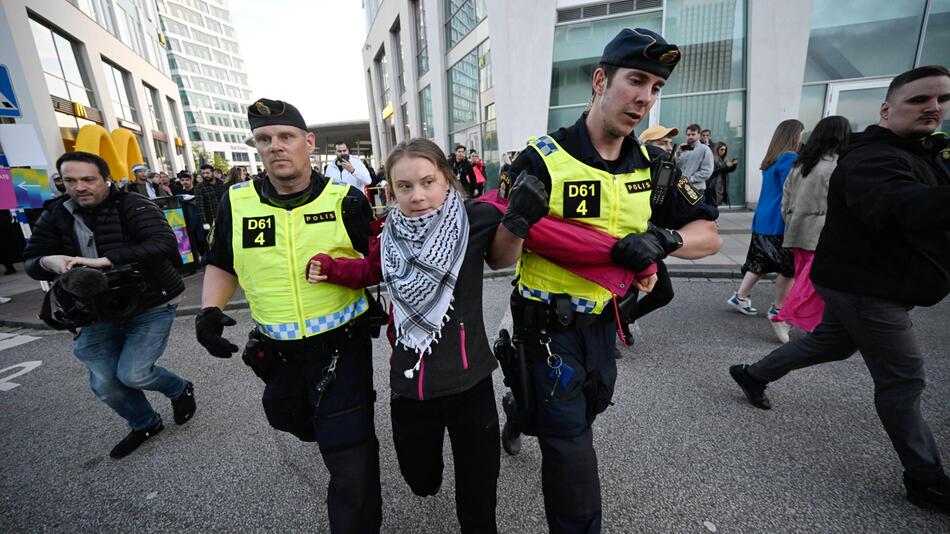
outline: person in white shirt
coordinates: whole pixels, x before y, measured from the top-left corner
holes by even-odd
[[[338,142],[335,146],[337,156],[334,162],[327,165],[324,170],[324,175],[333,182],[340,184],[344,183],[354,187],[361,191],[367,186],[371,184],[371,178],[368,170],[361,160],[357,156],[352,159],[346,142]]]

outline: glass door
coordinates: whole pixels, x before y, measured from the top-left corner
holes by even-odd
[[[861,132],[870,125],[879,123],[880,117],[880,106],[884,100],[890,79],[880,79],[876,80],[865,80],[854,82],[833,83],[829,85],[826,97],[824,116],[838,115],[846,117],[850,121],[853,132]]]

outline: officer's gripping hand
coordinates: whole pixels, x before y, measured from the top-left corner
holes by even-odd
[[[650,224],[646,232],[639,234],[629,234],[620,240],[611,249],[611,259],[617,264],[637,272],[645,270],[650,265],[665,258],[668,254],[680,248],[683,243],[682,238],[676,231],[662,228]]]
[[[236,321],[223,313],[219,307],[205,307],[200,310],[196,317],[196,333],[198,342],[213,356],[220,358],[229,358],[238,351],[238,347],[222,336],[224,326],[234,326]]]
[[[536,177],[523,170],[515,181],[509,193],[507,209],[502,218],[502,223],[506,229],[522,239],[526,239],[531,226],[547,214],[549,209],[549,197],[543,183]]]

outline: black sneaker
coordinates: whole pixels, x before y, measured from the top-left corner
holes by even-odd
[[[501,431],[501,436],[502,446],[506,453],[513,456],[519,454],[522,448],[521,433],[517,430],[517,426],[512,421],[512,413],[514,410],[514,400],[511,391],[505,393],[502,402],[503,410],[506,416],[506,420]]]
[[[186,387],[182,394],[171,401],[173,409],[175,423],[179,425],[186,423],[194,414],[196,410],[196,404],[194,396],[194,390],[192,382],[188,382]]]
[[[942,474],[937,478],[929,480],[922,480],[911,478],[904,472],[904,484],[907,491],[907,498],[913,504],[919,507],[950,515],[950,479],[946,474]]]
[[[749,401],[752,405],[765,410],[771,409],[771,404],[769,399],[765,392],[767,386],[751,377],[748,373],[748,364],[732,365],[729,370],[730,374],[743,391]]]
[[[110,451],[110,456],[115,459],[123,458],[134,451],[146,441],[163,430],[164,426],[160,418],[157,423],[149,428],[141,430],[133,430]]]

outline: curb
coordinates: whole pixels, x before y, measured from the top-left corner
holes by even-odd
[[[671,277],[679,279],[714,279],[721,280],[726,279],[730,280],[741,279],[742,275],[738,267],[730,265],[673,265],[668,268]],[[0,327],[28,328],[34,330],[53,330],[34,316],[28,319],[0,319]],[[483,279],[500,279],[514,277],[515,268],[508,268],[495,271],[486,271]],[[177,308],[176,317],[191,316],[196,315],[201,309],[201,305],[188,305]],[[248,301],[244,299],[230,302],[225,306],[225,310],[239,310],[248,308]],[[775,275],[765,275],[764,279],[773,279]]]

